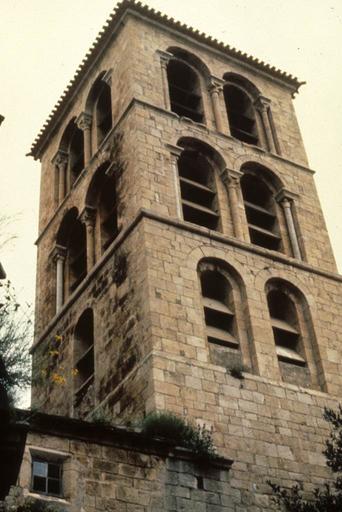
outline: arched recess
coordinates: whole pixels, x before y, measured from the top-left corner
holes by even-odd
[[[89,186],[86,197],[86,205],[96,210],[96,232],[100,240],[101,254],[106,250],[119,233],[118,226],[117,201],[116,180],[114,175],[108,173],[111,163],[107,161],[100,166],[96,171]]]
[[[225,81],[223,89],[226,108],[231,135],[236,138],[246,143],[255,145],[262,146],[265,137],[264,133],[261,133],[262,126],[255,104],[261,93],[254,84],[247,79],[235,73],[226,73],[222,76]]]
[[[99,147],[112,128],[113,125],[112,112],[111,87],[104,79],[107,73],[103,70],[98,76],[91,88],[86,101],[85,112],[86,114],[91,116],[92,120],[92,139],[96,147]]]
[[[84,137],[83,132],[76,124],[76,119],[74,116],[69,122],[65,130],[64,131],[60,142],[59,149],[66,157],[66,167],[64,172],[66,172],[65,181],[66,185],[65,189],[65,193],[69,192],[72,186],[84,168]]]
[[[198,57],[183,49],[176,47],[171,47],[166,50],[174,56],[168,63],[167,68],[167,77],[168,81],[171,110],[181,116],[187,117],[196,122],[204,123],[205,119],[203,104],[203,93],[201,85],[201,79],[207,82],[210,74],[207,67]]]
[[[250,239],[251,243],[269,249],[286,253],[291,254],[286,225],[283,212],[277,201],[277,194],[282,190],[283,185],[279,177],[267,168],[255,162],[247,162],[240,168],[243,174],[240,181],[247,221]]]
[[[250,321],[247,306],[245,287],[241,277],[233,267],[223,260],[215,258],[205,257],[200,260],[197,267],[201,291],[205,328],[210,354],[211,362],[230,369],[252,368],[252,352],[250,342]]]
[[[265,290],[277,357],[282,380],[305,387],[324,388],[323,374],[321,364],[318,347],[308,303],[303,293],[291,283],[281,278],[270,278],[265,285]]]
[[[64,216],[57,234],[56,242],[57,246],[65,249],[65,262],[63,276],[63,287],[64,291],[63,296],[65,301],[66,296],[73,292],[85,277],[87,272],[86,239],[86,232],[84,224],[79,220],[78,209],[75,207],[69,210]]]
[[[218,231],[222,229],[221,224],[219,203],[217,191],[220,174],[225,167],[225,162],[219,153],[206,143],[190,137],[182,137],[177,144],[180,147],[184,148],[178,159],[178,166],[179,182],[183,217],[186,221]]]
[[[75,327],[74,336],[73,370],[74,376],[74,414],[75,416],[84,418],[91,410],[94,406],[94,384],[95,368],[94,345],[94,317],[92,309],[88,308],[81,315]]]

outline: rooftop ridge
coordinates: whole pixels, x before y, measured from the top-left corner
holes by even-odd
[[[111,34],[111,30],[119,20],[126,10],[132,8],[141,14],[147,15],[155,21],[161,22],[172,28],[180,31],[230,56],[252,65],[274,77],[280,79],[296,92],[306,82],[300,82],[296,77],[269,64],[245,52],[243,52],[208,35],[157,10],[137,0],[121,0],[116,6],[105,22],[94,41],[77,68],[75,74],[69,82],[31,145],[30,151],[27,156],[32,156],[36,159],[40,157],[40,152],[43,146],[46,133],[62,112],[65,101],[70,97],[77,88],[91,63],[95,59],[97,54],[101,51],[101,45]]]

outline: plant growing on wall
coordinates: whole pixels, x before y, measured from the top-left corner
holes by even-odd
[[[204,426],[194,425],[190,420],[185,420],[181,417],[171,412],[164,411],[162,412],[154,412],[145,417],[142,423],[142,433],[150,437],[159,437],[164,438],[172,442],[173,444],[187,448],[191,450],[196,454],[201,457],[210,459],[217,458],[217,455],[212,436],[213,431],[208,429]]]
[[[324,419],[329,422],[332,428],[329,438],[326,441],[326,446],[323,452],[326,458],[328,467],[330,468],[335,476],[335,480],[330,484],[326,484],[322,489],[316,488],[311,498],[305,499],[299,485],[295,485],[289,490],[283,488],[279,485],[269,482],[275,495],[274,499],[277,505],[287,512],[342,512],[342,406],[340,405],[337,412],[330,409],[325,409],[324,414]]]

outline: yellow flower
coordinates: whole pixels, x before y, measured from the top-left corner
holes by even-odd
[[[71,371],[71,373],[73,377],[77,376],[79,372],[77,368],[73,368]]]
[[[63,340],[62,336],[60,335],[55,335],[55,341],[60,342]]]
[[[50,350],[49,353],[50,356],[54,357],[59,355],[59,351],[57,350]]]
[[[66,382],[66,381],[65,377],[57,373],[53,373],[51,377],[52,382],[53,382],[60,385],[64,385]]]

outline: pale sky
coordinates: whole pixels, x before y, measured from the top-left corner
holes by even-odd
[[[33,302],[35,281],[35,241],[37,234],[39,187],[39,163],[25,157],[35,137],[116,3],[112,0],[57,0],[50,2],[43,0],[0,0],[0,46],[1,50],[0,111],[6,118],[0,129],[1,208],[0,213],[18,217],[7,230],[17,235],[17,240],[1,250],[0,259],[17,290],[18,300]],[[306,81],[295,101],[295,106],[311,166],[316,172],[316,182],[338,265],[342,270],[342,235],[339,224],[342,213],[342,134],[341,130],[342,108],[342,76],[340,56],[342,49],[342,0],[336,0],[188,0],[148,0],[148,5],[269,63]]]

